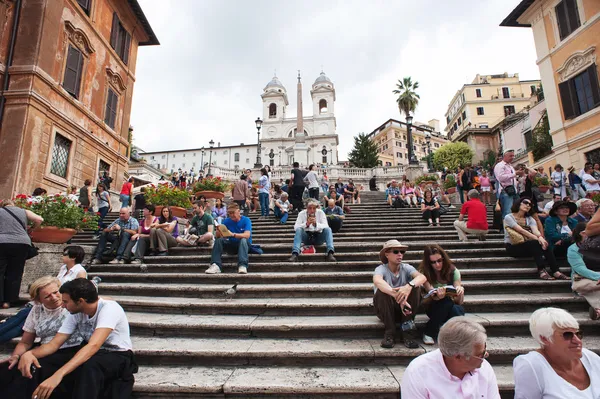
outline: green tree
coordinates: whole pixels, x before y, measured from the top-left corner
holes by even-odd
[[[349,162],[356,167],[363,168],[372,168],[378,165],[378,148],[375,142],[369,139],[365,133],[360,133],[354,137],[354,146],[349,155]]]
[[[413,113],[418,105],[420,97],[416,92],[419,87],[419,83],[415,81],[413,84],[411,77],[404,77],[403,80],[398,80],[397,89],[392,92],[398,95],[396,100],[400,113],[404,113],[405,117]]]
[[[553,143],[552,138],[549,132],[550,128],[547,113],[546,113],[538,123],[532,132],[532,142],[530,150],[532,151],[535,161],[536,161],[552,153],[552,149]]]
[[[464,142],[457,142],[444,145],[435,152],[433,154],[434,167],[439,170],[443,169],[445,167],[452,170],[456,169],[459,166],[463,166],[471,164],[475,152]]]

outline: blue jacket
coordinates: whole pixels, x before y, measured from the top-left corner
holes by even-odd
[[[545,221],[544,225],[544,229],[545,237],[548,242],[551,249],[553,249],[556,243],[557,242],[562,240],[561,246],[570,246],[573,242],[572,237],[567,234],[561,234],[562,222],[559,217],[556,216],[552,217],[548,217]],[[572,231],[578,223],[576,219],[569,217],[567,219],[567,224]]]

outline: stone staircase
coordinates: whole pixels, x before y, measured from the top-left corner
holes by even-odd
[[[325,262],[324,247],[317,247],[317,254],[300,256],[300,263],[287,263],[292,247],[294,214],[285,226],[274,223],[274,219],[258,220],[259,213],[252,213],[253,241],[264,249],[264,255],[250,255],[249,275],[237,275],[236,257],[224,256],[223,274],[204,275],[210,259],[210,248],[174,248],[167,257],[146,257],[147,272],[134,265],[94,265],[89,270],[90,276],[101,276],[100,294],[114,297],[127,311],[140,370],[136,377],[135,396],[139,398],[169,397],[174,398],[216,397],[237,398],[266,397],[305,398],[399,398],[399,384],[406,366],[415,356],[435,348],[423,345],[417,349],[407,349],[400,342],[393,350],[379,347],[384,327],[374,315],[372,304],[372,272],[378,264],[378,254],[384,241],[395,238],[410,246],[404,261],[418,267],[424,243],[437,243],[447,250],[461,272],[466,293],[465,305],[468,315],[487,328],[489,361],[494,366],[503,398],[513,396],[512,359],[537,347],[529,335],[528,318],[533,310],[547,305],[566,308],[578,319],[585,334],[585,347],[600,352],[599,323],[588,319],[586,301],[570,292],[570,281],[544,281],[537,279],[534,260],[517,260],[506,256],[501,235],[491,233],[485,242],[460,243],[452,224],[459,212],[455,208],[442,218],[442,227],[428,228],[417,209],[390,209],[384,202],[383,193],[363,193],[363,204],[352,205],[342,230],[334,236],[337,262]],[[91,233],[83,233],[73,238],[73,243],[92,244]],[[237,295],[231,300],[224,298],[223,291],[239,282]],[[417,324],[420,328],[427,320],[426,315],[417,315]],[[563,259],[561,271],[568,273],[569,267]]]

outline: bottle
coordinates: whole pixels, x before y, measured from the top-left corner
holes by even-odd
[[[413,320],[409,320],[407,321],[402,323],[401,326],[402,331],[408,331],[412,330],[416,328],[415,324]]]
[[[98,285],[102,282],[102,279],[98,276],[94,276],[90,281],[95,285],[96,289],[98,289]]]

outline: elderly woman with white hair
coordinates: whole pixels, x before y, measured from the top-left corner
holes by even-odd
[[[536,341],[540,344],[540,348],[525,355],[518,356],[513,363],[515,382],[515,399],[582,399],[600,398],[600,357],[593,352],[582,347],[582,336],[577,320],[565,310],[557,308],[542,308],[535,311],[531,316],[529,322],[531,334]]]
[[[438,335],[439,349],[423,354],[411,361],[404,374],[401,383],[402,398],[476,398],[499,399],[500,395],[495,374],[491,365],[485,360],[488,356],[486,345],[487,337],[484,327],[464,316],[459,316],[451,319],[442,326]]]

